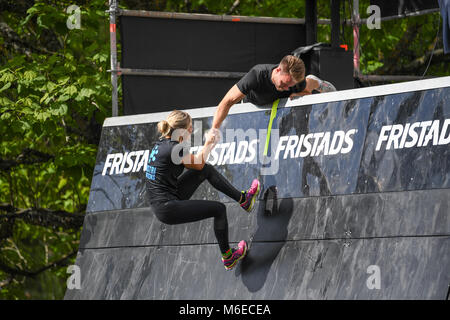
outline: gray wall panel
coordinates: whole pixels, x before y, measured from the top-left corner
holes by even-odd
[[[312,239],[357,238],[418,236],[450,235],[450,191],[446,189],[354,195],[289,199],[278,199],[277,211],[267,212],[264,200],[259,202],[253,213],[249,214],[241,209],[236,203],[226,203],[229,223],[230,241],[235,242],[252,238],[256,241],[278,241]],[[150,208],[93,213],[86,216],[80,242],[80,248],[96,248],[126,246],[149,246],[216,243],[211,219],[183,225],[164,225],[157,220]]]
[[[66,292],[65,299],[438,299],[445,300],[450,280],[450,261],[448,253],[450,241],[448,237],[426,237],[395,239],[358,239],[349,244],[343,240],[291,241],[284,243],[255,243],[245,260],[233,271],[227,272],[221,263],[218,248],[213,245],[200,245],[124,248],[94,250],[88,249],[79,251],[77,263],[81,268],[81,290],[74,289]],[[369,289],[367,282],[371,274],[366,271],[370,265],[378,265],[380,273],[380,289]]]

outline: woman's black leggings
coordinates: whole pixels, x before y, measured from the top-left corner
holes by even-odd
[[[205,179],[215,188],[239,203],[242,193],[236,189],[211,165],[206,164],[202,170],[197,170],[189,169],[178,178],[178,192],[181,200],[172,200],[153,206],[155,214],[160,221],[167,224],[180,224],[197,221],[214,217],[214,230],[219,246],[221,252],[224,253],[229,250],[228,231],[228,224],[225,205],[217,201],[201,200],[189,200],[195,191]]]

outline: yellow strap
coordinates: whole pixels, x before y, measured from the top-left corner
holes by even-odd
[[[279,103],[279,99],[275,100],[277,101],[274,101],[271,112],[269,123],[268,127],[266,140],[264,152],[264,156],[267,156],[270,139],[271,131],[274,118],[276,117],[278,104]]]

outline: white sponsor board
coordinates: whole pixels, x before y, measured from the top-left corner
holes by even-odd
[[[277,141],[275,152],[270,158],[275,160],[322,156],[332,156],[340,154],[348,154],[352,149],[354,144],[353,139],[358,130],[352,129],[347,131],[321,132],[298,135],[290,135],[278,137],[271,141]],[[258,164],[258,153],[262,158],[261,152],[264,140],[261,145],[261,139],[255,139],[220,143],[215,146],[208,157],[207,162],[212,165],[219,166],[230,164],[242,164],[247,163],[254,164]],[[145,171],[149,158],[150,150],[140,150],[123,153],[112,153],[107,155],[103,166],[102,175],[107,175],[126,174],[133,172]],[[193,146],[189,148],[189,152],[194,154],[200,151],[203,146]],[[267,159],[263,160],[261,159],[260,163],[267,163]]]
[[[272,150],[276,151],[271,155],[270,160],[290,159],[310,157],[343,155],[351,152],[354,144],[354,137],[358,132],[357,128],[346,131],[332,131],[311,133],[299,135],[288,135],[277,138],[271,141],[277,141],[277,146]],[[419,147],[445,145],[450,144],[450,118],[442,121],[434,120],[402,124],[385,125],[381,128],[375,151]],[[261,141],[261,134],[260,138],[220,143],[216,145],[209,155],[207,163],[217,166],[248,163],[252,164],[263,163],[267,163],[267,159],[263,161],[261,151],[265,141]],[[102,175],[126,174],[133,172],[145,171],[148,162],[150,150],[140,150],[123,153],[112,153],[107,155],[104,164]],[[200,151],[202,147],[197,145],[189,148],[189,152],[194,154]]]

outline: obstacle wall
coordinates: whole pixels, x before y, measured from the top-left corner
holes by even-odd
[[[67,290],[65,299],[447,299],[450,281],[450,148],[450,77],[314,95],[292,100],[281,100],[271,130],[268,154],[263,155],[272,105],[259,107],[249,104],[235,104],[222,126],[223,140],[215,147],[208,160],[239,189],[247,189],[253,178],[258,177],[264,186],[253,213],[248,214],[229,198],[215,190],[205,181],[192,198],[222,201],[227,206],[230,240],[234,244],[244,238],[251,244],[248,256],[231,272],[223,268],[210,220],[175,226],[164,225],[155,218],[150,208],[145,185],[145,169],[153,144],[158,138],[156,126],[168,113],[109,118],[104,123],[76,264],[81,270],[81,288]],[[194,122],[194,132],[190,149],[194,154],[202,143],[202,135],[211,125],[215,107],[189,110]]]

